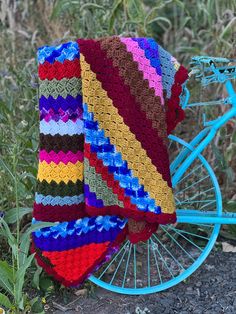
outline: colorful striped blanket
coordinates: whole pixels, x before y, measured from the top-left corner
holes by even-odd
[[[39,141],[39,161],[32,223],[47,222],[56,222],[52,226],[41,228],[32,233],[32,249],[39,265],[65,286],[77,286],[109,259],[119,248],[122,242],[127,238],[133,243],[147,240],[157,229],[159,224],[167,224],[176,222],[175,206],[170,175],[168,149],[168,135],[184,117],[184,113],[179,104],[179,97],[182,91],[182,85],[188,77],[187,70],[172,56],[151,38],[132,38],[113,36],[96,39],[81,39],[55,46],[43,46],[38,49],[39,99],[40,136]]]

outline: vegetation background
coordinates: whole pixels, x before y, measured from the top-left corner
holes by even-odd
[[[0,5],[0,213],[4,218],[0,232],[0,304],[9,309],[11,313],[44,313],[46,300],[56,293],[61,293],[64,299],[68,298],[68,292],[53,282],[37,268],[28,252],[30,239],[29,235],[32,230],[30,225],[32,206],[36,181],[38,138],[39,134],[38,115],[36,50],[38,46],[56,44],[81,37],[98,37],[116,34],[127,36],[149,36],[154,38],[187,67],[193,55],[207,55],[236,58],[235,40],[236,36],[236,0],[107,0],[56,0],[1,0]],[[235,121],[231,121],[220,131],[210,149],[205,152],[219,178],[223,194],[225,209],[236,211],[236,191],[235,187],[236,157],[236,130]],[[177,132],[188,141],[201,123],[200,111],[188,111],[186,121],[179,127]],[[203,90],[196,82],[189,82],[194,101],[198,98],[205,99],[213,92],[208,89]],[[236,240],[236,228],[232,227],[222,229],[222,236]],[[225,109],[223,105],[208,112],[211,117],[222,114]],[[219,89],[212,94],[222,99],[225,90]],[[188,125],[194,125],[193,129]]]

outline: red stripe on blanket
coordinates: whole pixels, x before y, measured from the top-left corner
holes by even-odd
[[[37,249],[33,242],[31,245],[31,253],[35,253],[35,257],[39,266],[43,267],[46,272],[60,282],[65,286],[78,286],[86,279],[99,267],[110,257],[114,248],[118,248],[120,244],[124,241],[127,233],[127,226],[119,233],[116,239],[113,243],[107,242],[100,244],[93,244],[87,245],[83,247],[71,250],[60,252],[42,252]],[[83,263],[81,263],[81,259],[83,259]],[[83,268],[79,267],[83,264]]]
[[[112,60],[108,59],[105,52],[101,48],[99,42],[92,40],[87,40],[79,39],[78,42],[81,52],[90,66],[92,71],[96,74],[97,79],[101,82],[102,88],[106,91],[108,96],[112,99],[113,105],[117,108],[119,113],[123,118],[125,123],[130,129],[147,153],[152,162],[156,167],[157,171],[162,175],[163,179],[167,182],[170,187],[172,187],[169,166],[169,159],[167,149],[162,140],[152,126],[152,121],[147,118],[145,113],[140,110],[140,106],[136,101],[135,96],[131,95],[129,87],[124,83],[119,75],[119,69],[113,66]],[[96,53],[96,58],[94,58],[94,53]]]
[[[103,164],[102,160],[101,160],[97,158],[97,154],[92,152],[90,146],[90,144],[86,143],[84,145],[84,157],[88,159],[89,161],[90,166],[94,167],[97,173],[99,173],[104,181],[106,181],[108,187],[111,188],[114,194],[117,195],[119,200],[122,201],[125,207],[130,209],[137,210],[137,209],[136,205],[132,204],[131,204],[129,196],[125,196],[125,194],[124,189],[119,186],[119,182],[115,180],[113,174],[109,173],[108,168],[108,167]],[[87,203],[86,206],[87,208]],[[86,212],[86,207],[85,210]]]
[[[56,61],[52,64],[47,61],[46,60],[43,64],[39,64],[38,69],[38,74],[40,79],[43,80],[47,79],[49,80],[56,79],[60,80],[63,78],[71,78],[76,77],[80,78],[81,74],[81,71],[80,62],[78,58],[72,61],[68,60],[66,60],[62,63],[58,61]]]
[[[86,203],[85,210],[90,216],[103,215],[118,215],[122,217],[132,218],[138,221],[145,220],[151,223],[157,222],[161,224],[172,223],[176,222],[176,213],[170,214],[160,213],[162,214],[157,214],[149,212],[140,211],[135,204],[132,204],[129,197],[125,195],[124,189],[119,186],[119,182],[115,180],[113,174],[109,173],[108,167],[103,164],[102,160],[98,159],[96,153],[91,152],[91,148],[90,144],[86,143],[84,145],[84,156],[88,159],[90,166],[94,167],[97,173],[101,175],[103,180],[107,183],[107,186],[111,188],[114,194],[117,195],[119,200],[123,202],[125,208],[121,208],[119,205],[106,206],[99,208],[87,205]]]
[[[182,92],[182,87],[181,85],[185,82],[188,77],[188,72],[186,68],[185,68],[181,65],[177,72],[176,73],[174,79],[174,83],[171,90],[171,97],[167,101],[166,107],[167,111],[166,117],[167,127],[167,134],[169,134],[175,129],[176,125],[182,121],[185,117],[185,113],[183,109],[181,108],[180,103],[180,96]]]

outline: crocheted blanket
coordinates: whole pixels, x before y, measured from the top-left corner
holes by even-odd
[[[151,38],[132,38],[113,36],[96,39],[79,39],[75,42],[69,42],[56,46],[42,46],[38,50],[39,98],[40,126],[38,171],[32,223],[47,222],[56,222],[53,226],[39,229],[32,234],[32,250],[35,254],[38,264],[65,286],[77,286],[96,270],[118,250],[121,243],[128,237],[131,242],[145,241],[157,230],[158,224],[167,224],[176,222],[175,206],[170,175],[168,149],[168,135],[184,117],[184,113],[179,104],[179,97],[182,91],[182,85],[188,77],[187,70],[172,56]]]

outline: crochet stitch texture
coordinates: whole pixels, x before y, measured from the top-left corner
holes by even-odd
[[[179,97],[182,91],[182,85],[188,77],[186,69],[172,56],[151,38],[132,38],[112,36],[96,39],[79,39],[75,42],[69,42],[56,46],[43,46],[38,49],[39,99],[40,136],[39,141],[39,161],[32,223],[47,222],[55,222],[55,226],[38,229],[32,236],[32,249],[40,266],[66,286],[76,286],[80,284],[114,254],[127,236],[134,243],[147,240],[159,225],[176,222],[175,205],[170,176],[168,150],[168,135],[184,117],[184,113],[179,104]]]

